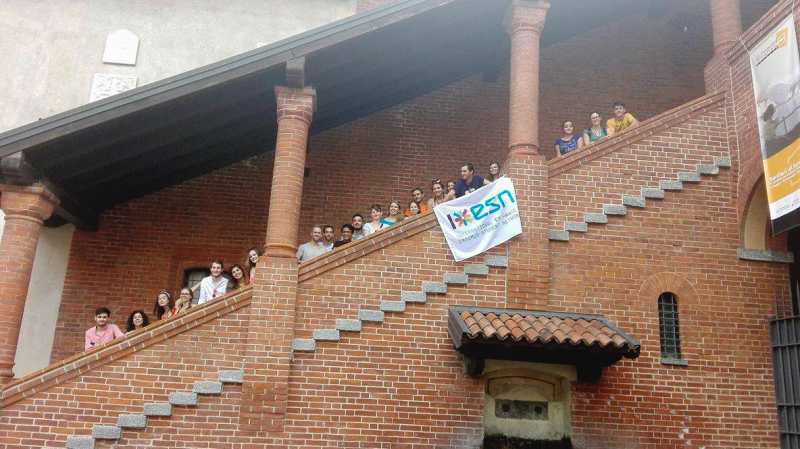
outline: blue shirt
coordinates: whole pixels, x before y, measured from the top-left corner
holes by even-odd
[[[564,155],[570,152],[578,149],[578,143],[582,136],[574,135],[570,140],[566,141],[561,138],[555,139],[555,144],[559,149],[560,155]]]
[[[459,179],[456,183],[454,187],[454,191],[457,198],[474,191],[478,189],[483,186],[484,182],[484,178],[474,175],[471,182],[468,186],[463,179]]]

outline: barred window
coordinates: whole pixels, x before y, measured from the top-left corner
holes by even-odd
[[[669,359],[681,359],[679,323],[678,312],[678,306],[676,297],[673,293],[665,292],[658,297],[659,324],[660,344],[662,358]]]

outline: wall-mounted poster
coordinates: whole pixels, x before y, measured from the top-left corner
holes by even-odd
[[[791,14],[750,51],[751,69],[755,93],[756,107],[767,194],[773,234],[785,232],[800,225],[800,63],[793,14]]]

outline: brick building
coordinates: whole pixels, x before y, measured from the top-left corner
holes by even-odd
[[[769,237],[748,58],[742,46],[756,42],[792,9],[792,2],[722,0],[662,2],[608,0],[601,9],[588,0],[545,3],[522,0],[404,0],[382,5],[374,0],[357,3],[359,14],[256,50],[0,134],[3,175],[1,206],[7,217],[0,248],[1,372],[0,444],[9,447],[480,447],[535,440],[543,447],[778,447],[779,435],[767,320],[773,313],[775,292],[792,284],[794,236]],[[302,265],[292,256],[313,223],[340,224],[372,204],[407,198],[412,187],[453,177],[464,160],[474,161],[481,175],[495,159],[516,185],[524,234],[466,263],[454,263],[434,216],[428,213]],[[119,321],[133,309],[148,309],[159,290],[178,291],[190,273],[217,258],[240,263],[252,246],[264,246],[256,284],[100,348],[81,353],[82,335],[96,306],[110,306]],[[50,366],[14,381],[13,365],[38,232],[69,221],[78,227],[72,239]],[[593,109],[609,117],[612,102],[623,99],[641,124],[557,159],[551,145],[566,118],[583,130]]]

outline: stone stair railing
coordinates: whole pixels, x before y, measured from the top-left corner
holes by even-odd
[[[123,430],[141,431],[147,427],[148,419],[155,418],[168,418],[172,416],[175,407],[192,407],[197,406],[202,395],[218,395],[222,393],[224,384],[243,384],[243,371],[231,370],[219,371],[218,381],[195,381],[192,391],[177,391],[169,394],[167,401],[163,402],[145,403],[141,414],[127,414],[118,416],[116,426],[98,425],[93,426],[91,436],[68,436],[66,445],[67,449],[93,449],[97,440],[110,441],[116,441],[122,438]]]
[[[548,230],[549,240],[569,242],[571,232],[584,233],[588,232],[589,224],[607,224],[610,216],[626,216],[628,207],[639,208],[646,208],[646,200],[663,200],[667,191],[677,192],[683,190],[683,183],[698,183],[702,181],[702,175],[715,176],[719,174],[721,168],[731,168],[731,158],[721,157],[715,157],[713,164],[697,164],[695,172],[682,172],[677,174],[677,179],[660,179],[658,188],[642,188],[639,196],[631,195],[624,195],[620,204],[603,204],[601,213],[585,213],[583,221],[577,222],[565,221],[563,230]]]
[[[379,310],[363,309],[359,311],[358,318],[345,318],[336,320],[334,328],[315,329],[311,339],[293,339],[292,344],[292,350],[296,352],[315,352],[317,342],[339,342],[342,332],[361,332],[364,323],[383,323],[386,313],[401,313],[405,312],[407,304],[424,304],[430,295],[446,294],[449,285],[468,286],[470,276],[489,276],[489,268],[508,268],[508,256],[486,255],[483,263],[466,263],[462,272],[445,273],[441,282],[423,282],[421,290],[414,290],[402,291],[399,300],[381,300]]]

